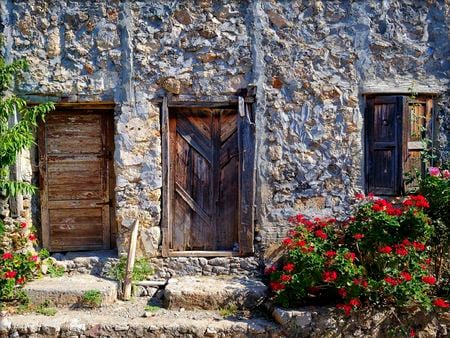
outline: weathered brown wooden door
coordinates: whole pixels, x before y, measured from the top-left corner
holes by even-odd
[[[238,245],[239,175],[239,154],[237,124],[237,113],[236,109],[177,108],[171,110],[170,121],[171,165],[172,199],[172,230],[170,249],[176,251],[209,250],[231,250]]]
[[[40,126],[39,145],[40,159],[41,217],[43,246],[52,251],[60,251],[106,249],[110,247],[110,163],[111,147],[110,136],[112,111],[108,110],[87,110],[71,109],[69,110],[58,110],[49,114],[45,123]]]

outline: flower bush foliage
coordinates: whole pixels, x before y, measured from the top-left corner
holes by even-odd
[[[27,223],[19,222],[13,225],[5,235],[9,240],[7,243],[0,246],[0,301],[10,301],[15,300],[17,295],[23,284],[39,275],[42,262],[48,255],[44,249],[39,254],[32,248],[36,241],[36,236],[32,228]]]
[[[348,315],[355,309],[367,304],[409,306],[418,305],[426,309],[437,307],[444,308],[448,306],[448,301],[444,299],[434,299],[430,297],[437,279],[430,274],[429,267],[430,262],[428,242],[433,232],[431,222],[424,210],[430,207],[428,201],[422,196],[409,196],[400,203],[396,204],[369,196],[358,195],[354,215],[343,222],[338,222],[334,219],[316,218],[312,219],[299,215],[291,219],[293,227],[283,241],[286,251],[280,265],[266,268],[266,273],[270,280],[270,286],[274,293],[276,301],[285,306],[297,305],[312,297],[336,300],[337,308],[341,309]]]

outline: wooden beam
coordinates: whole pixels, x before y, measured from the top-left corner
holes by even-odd
[[[170,157],[170,144],[169,121],[168,101],[166,96],[164,97],[161,109],[161,124],[162,146],[162,179],[163,183],[162,190],[162,219],[161,223],[162,233],[162,257],[168,257],[171,238],[170,229],[171,201],[172,201],[171,194],[171,185],[172,187],[171,179],[170,164],[171,166]]]
[[[212,107],[210,108],[220,107],[235,106],[238,104],[239,96],[234,95],[226,96],[227,95],[219,96],[206,96],[184,95],[171,95],[167,97],[168,101],[168,107]],[[245,103],[252,103],[256,101],[252,96],[244,98]],[[162,103],[164,99],[159,97],[152,100],[153,103]]]
[[[239,252],[229,251],[169,251],[169,256],[174,257],[232,257],[239,256]]]
[[[137,240],[138,236],[139,224],[139,220],[136,220],[133,226],[132,232],[131,234],[127,260],[126,272],[124,280],[123,293],[123,300],[128,300],[131,298],[132,284],[132,277],[133,273],[136,254]]]

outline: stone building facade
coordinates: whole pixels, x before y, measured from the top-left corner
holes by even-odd
[[[248,89],[254,92],[252,108],[255,118],[256,151],[255,248],[259,253],[285,235],[288,216],[298,212],[314,215],[340,215],[347,210],[356,191],[365,191],[364,116],[368,94],[410,96],[411,89],[433,98],[433,112],[436,122],[436,145],[444,159],[449,157],[450,107],[448,93],[450,3],[443,0],[413,1],[403,0],[377,1],[269,1],[207,0],[103,1],[1,0],[2,28],[5,39],[4,51],[7,59],[27,58],[31,69],[16,90],[31,102],[53,99],[56,103],[112,103],[114,107],[114,206],[118,249],[124,251],[133,220],[140,219],[139,249],[149,257],[161,255],[162,233],[161,229],[163,180],[161,126],[161,98],[167,95],[169,100],[189,101],[197,104],[235,100],[242,91]],[[27,179],[37,175],[37,155],[23,160]],[[32,204],[38,214],[39,200]]]

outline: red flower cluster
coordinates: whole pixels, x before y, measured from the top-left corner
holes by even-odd
[[[393,286],[396,286],[402,283],[402,280],[393,278],[389,276],[388,276],[384,278],[384,281],[389,284]]]
[[[406,256],[408,253],[408,251],[403,244],[399,244],[395,245],[395,253],[400,256]]]
[[[288,282],[292,280],[292,276],[291,275],[283,274],[280,278],[282,282]]]
[[[20,225],[21,228],[23,229],[27,227],[27,223],[23,222],[21,222]]]
[[[295,265],[292,263],[288,263],[283,266],[283,271],[290,272],[291,272],[295,269]]]
[[[419,242],[413,242],[413,244],[414,248],[418,251],[424,251],[426,248],[424,244]]]
[[[330,251],[326,251],[324,255],[328,258],[332,258],[335,257],[337,253],[335,252],[337,251],[328,250]]]
[[[292,239],[288,237],[288,238],[283,239],[282,244],[286,246],[290,246],[293,242],[293,240]]]
[[[285,289],[286,287],[285,285],[279,282],[271,282],[270,284],[270,288],[274,291],[280,291]]]
[[[358,233],[357,233],[353,235],[353,238],[356,240],[360,240],[365,237],[364,234]]]
[[[2,255],[2,259],[5,260],[13,259],[13,257],[12,253],[7,252]]]
[[[327,239],[328,237],[328,235],[322,230],[316,230],[315,233],[314,233],[316,237],[323,239]]]
[[[402,210],[394,207],[391,203],[383,199],[382,199],[375,201],[373,205],[372,206],[372,210],[376,212],[385,212],[389,215],[394,216],[399,216],[402,214]]]
[[[351,312],[353,307],[351,305],[347,304],[338,304],[337,303],[336,308],[341,309],[343,310],[346,316],[349,316]]]
[[[448,308],[450,307],[450,303],[443,299],[439,298],[438,298],[434,300],[433,304],[438,307],[444,308]]]
[[[359,279],[354,279],[353,282],[355,285],[358,285],[364,288],[367,288],[368,287],[368,283],[367,280],[361,278]]]
[[[265,268],[264,273],[265,275],[269,275],[274,272],[276,271],[276,267],[272,265],[273,266],[269,266]]]
[[[377,250],[381,253],[383,253],[388,254],[392,252],[392,248],[389,246],[385,246],[380,248]]]
[[[9,279],[11,279],[15,278],[16,274],[17,276],[17,272],[15,271],[7,271],[6,273],[5,271],[4,278]]]
[[[423,282],[428,284],[433,285],[436,283],[436,278],[433,276],[423,276],[422,279]]]
[[[406,271],[401,271],[403,272],[400,272],[401,277],[406,281],[411,281],[412,279],[412,277],[410,273]]]
[[[324,271],[322,275],[323,281],[326,282],[332,282],[336,280],[338,276],[338,275],[336,271]]]
[[[425,197],[421,195],[415,195],[417,196],[411,195],[410,195],[402,202],[403,206],[408,207],[428,208],[430,207],[429,203]]]
[[[352,252],[347,252],[344,256],[344,257],[352,262],[355,260],[356,256],[356,254]]]

